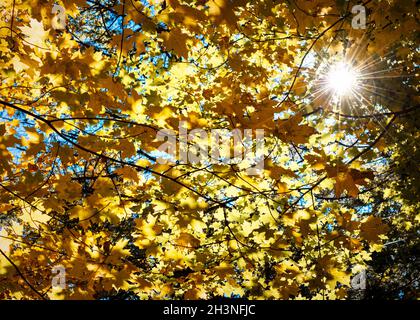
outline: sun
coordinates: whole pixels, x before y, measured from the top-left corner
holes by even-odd
[[[358,83],[358,75],[356,71],[352,67],[350,64],[343,62],[338,62],[330,67],[326,75],[326,83],[327,89],[331,91],[335,96],[341,97],[349,95],[357,89]]]

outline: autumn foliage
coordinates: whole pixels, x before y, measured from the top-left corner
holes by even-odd
[[[393,297],[403,294],[405,298],[415,298],[419,221],[419,173],[418,20],[416,0],[369,1],[173,0],[58,0],[1,0],[0,11],[0,299],[99,299],[113,296],[134,299],[207,299],[215,297],[244,297],[250,299],[344,299],[352,296],[351,278],[366,269],[370,283]],[[258,175],[247,174],[246,169],[254,164],[246,160],[236,163],[190,163],[168,158],[165,164],[157,162],[158,130],[171,129],[178,134],[180,121],[191,129],[264,129],[264,170]],[[358,67],[363,76],[355,93],[336,102],[322,87],[322,73],[330,64],[343,59]],[[366,28],[352,29],[352,5],[366,6]],[[66,288],[52,286],[53,267],[59,265],[65,268]]]

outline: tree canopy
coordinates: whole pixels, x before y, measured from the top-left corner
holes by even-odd
[[[418,2],[410,0],[347,1],[341,0],[253,0],[75,0],[1,0],[0,31],[0,299],[103,299],[112,297],[130,299],[207,299],[215,297],[244,297],[250,299],[343,299],[352,297],[351,279],[364,269],[368,273],[365,297],[412,298],[418,297],[420,175],[418,69]],[[159,161],[161,140],[156,137],[163,129],[172,131],[179,147],[185,130],[264,130],[263,169],[256,175],[248,171],[257,165],[246,159],[231,164],[220,159],[234,152],[231,144],[218,145],[220,160],[191,162],[171,156]],[[324,82],[330,67],[343,61],[357,69],[357,84],[349,93],[338,98]],[[187,136],[187,148],[214,146],[214,141]],[[66,288],[52,285],[56,265],[65,269]],[[355,5],[365,8],[365,26],[354,28]],[[252,141],[243,142],[249,150],[257,148]]]

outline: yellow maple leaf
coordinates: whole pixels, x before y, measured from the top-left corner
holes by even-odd
[[[49,35],[49,30],[44,30],[44,28],[43,24],[35,19],[30,18],[30,24],[31,25],[27,26],[20,27],[20,29],[25,37],[26,37],[26,41],[33,45],[43,48],[45,48],[45,41],[48,39]]]
[[[360,236],[365,240],[367,240],[371,242],[378,242],[380,239],[380,235],[384,235],[385,234],[389,231],[389,227],[386,224],[382,223],[382,219],[379,217],[369,216],[363,221],[362,221],[360,229]]]
[[[164,32],[161,36],[161,37],[164,41],[165,46],[167,50],[174,50],[175,54],[186,59],[188,58],[188,51],[186,43],[187,39],[187,35],[183,33],[178,29],[173,29],[169,32]]]

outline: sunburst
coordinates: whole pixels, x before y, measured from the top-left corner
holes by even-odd
[[[326,58],[318,55],[321,60],[314,75],[315,79],[312,89],[312,101],[323,108],[335,111],[335,112],[344,111],[349,112],[354,115],[367,115],[376,113],[385,112],[389,103],[396,102],[401,99],[396,89],[389,86],[386,82],[392,78],[402,78],[402,75],[397,73],[402,69],[399,67],[394,68],[386,65],[384,58],[364,58],[344,55]]]
[[[325,85],[332,93],[335,98],[341,97],[354,94],[358,87],[358,79],[360,78],[360,74],[353,68],[351,64],[342,61],[335,64],[330,67],[328,71],[324,77]]]

